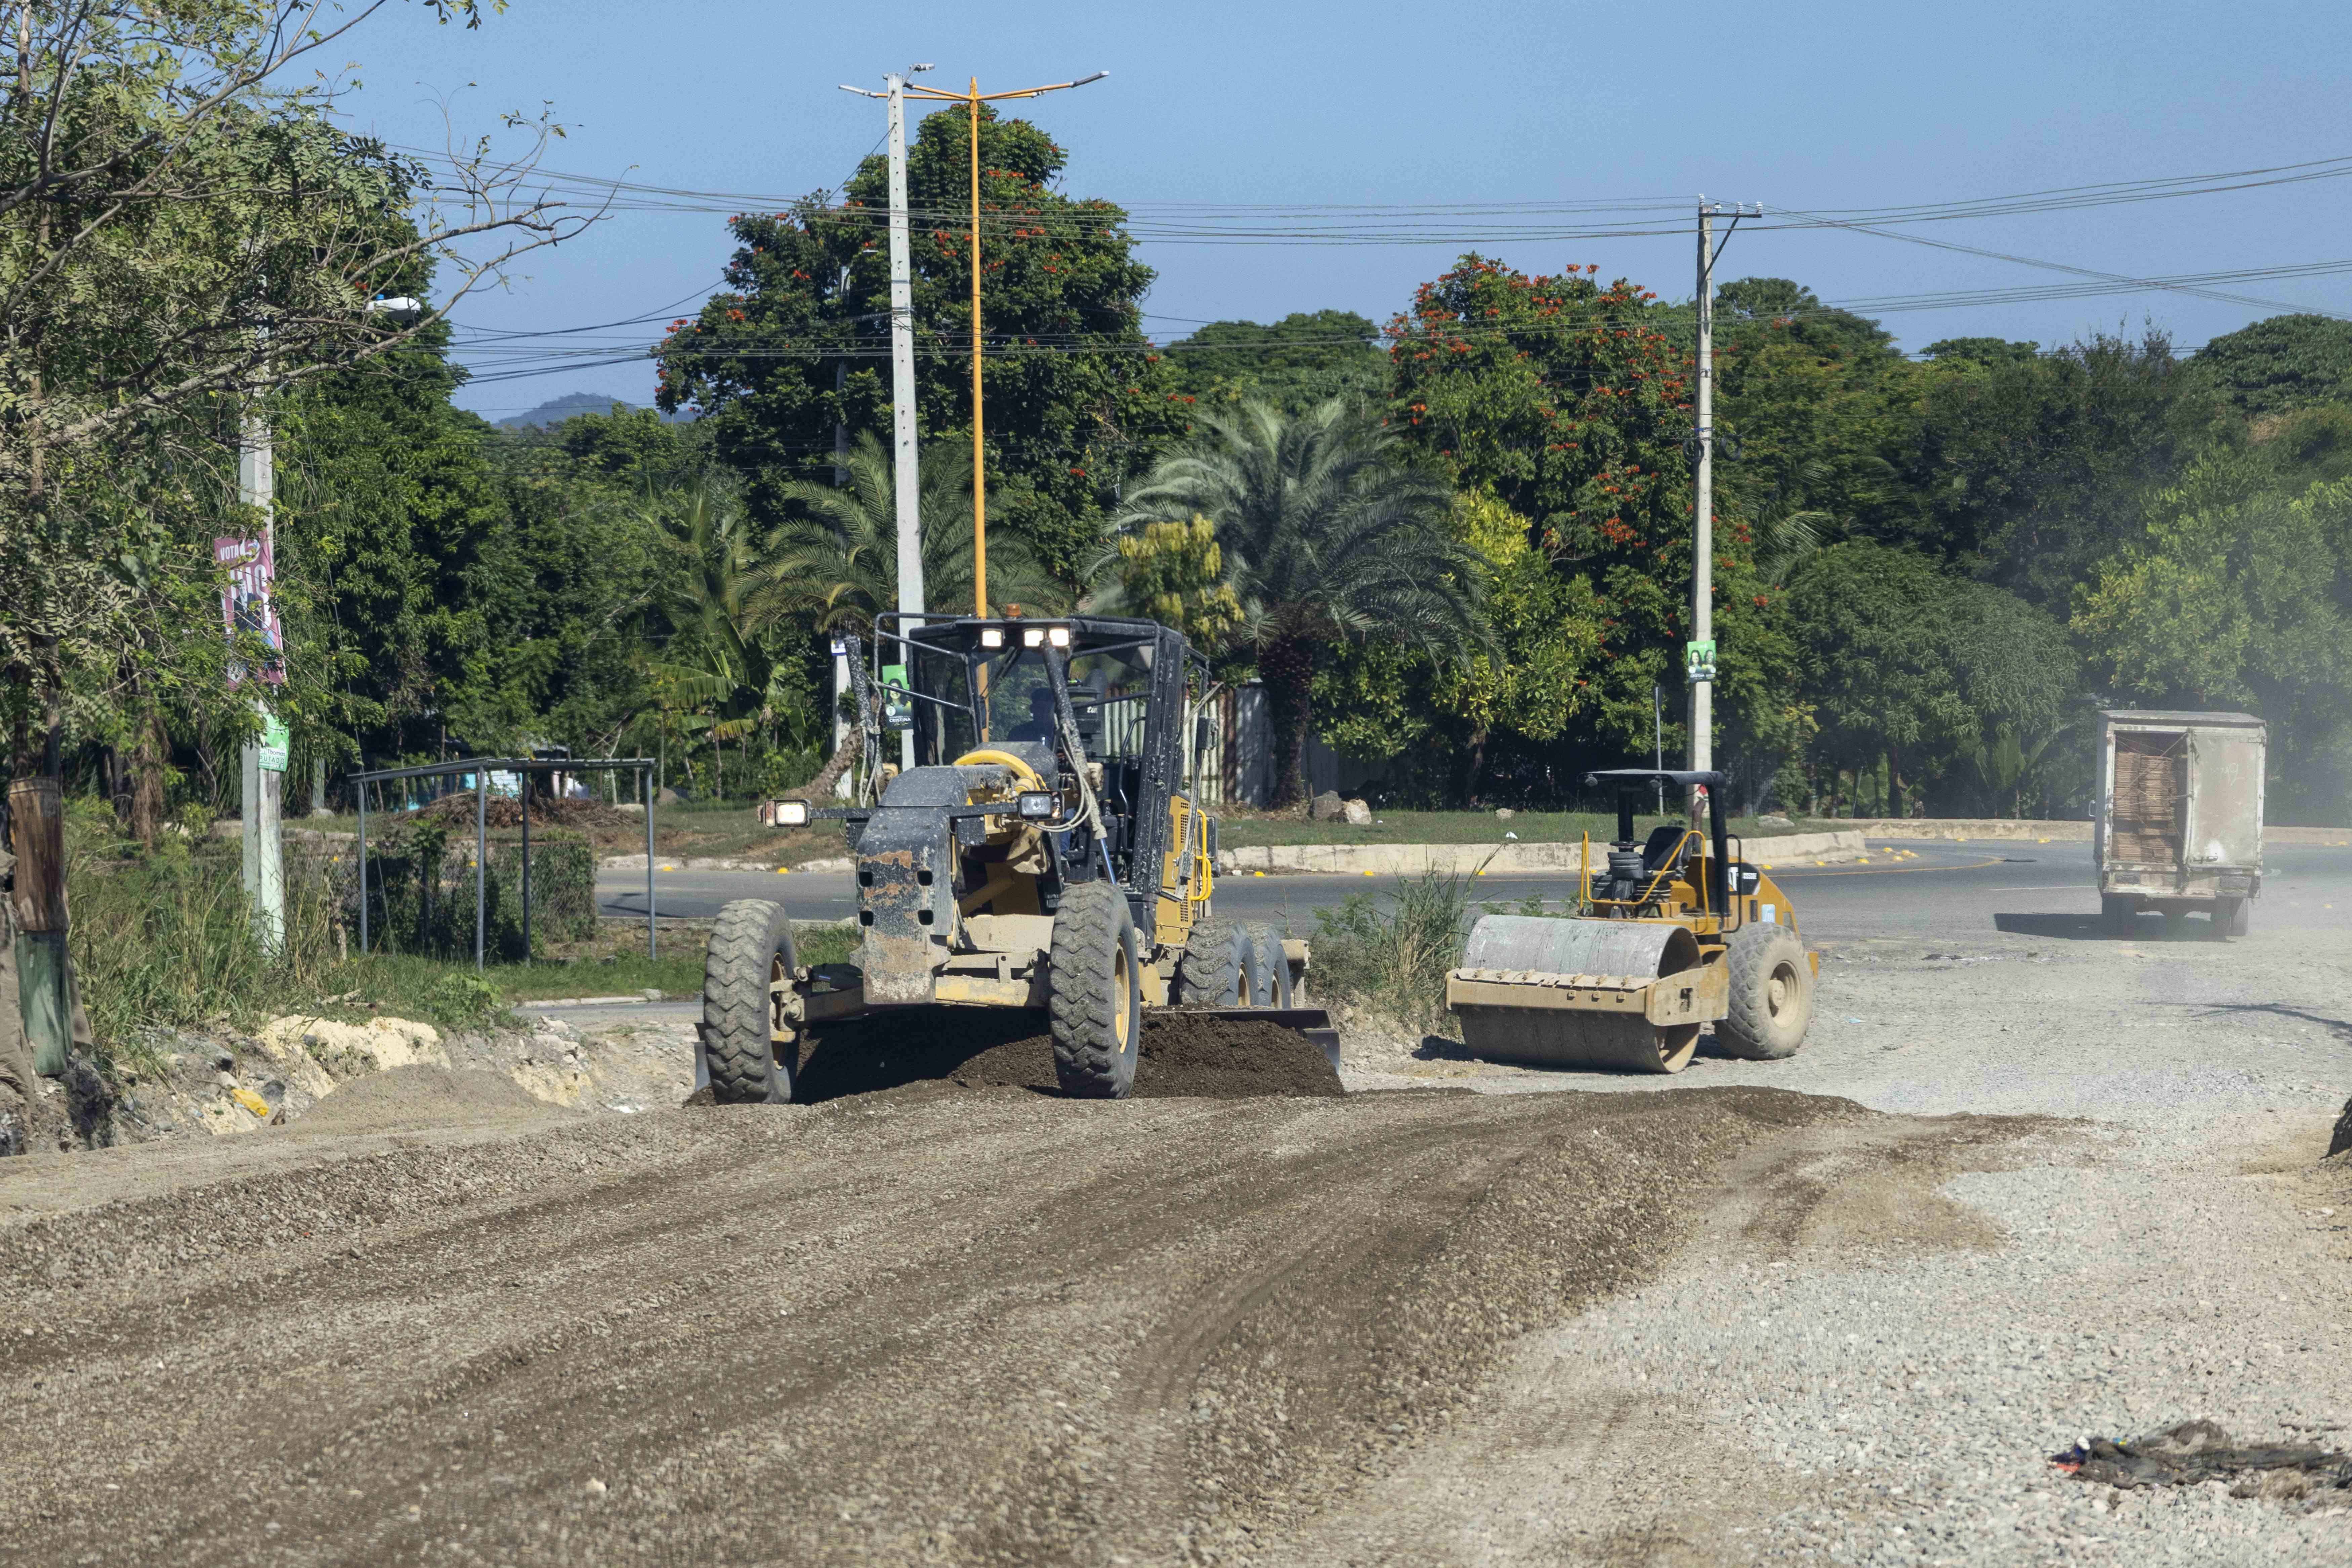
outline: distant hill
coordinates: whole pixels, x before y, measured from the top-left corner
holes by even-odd
[[[634,410],[642,406],[618,397],[595,394],[575,393],[557,398],[524,413],[498,421],[498,426],[504,428],[544,427],[553,426],[583,414],[606,415],[614,406]],[[689,416],[662,416],[666,422],[684,422]]]

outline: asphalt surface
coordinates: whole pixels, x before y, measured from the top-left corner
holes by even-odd
[[[1781,865],[1757,855],[1789,895],[1809,940],[1832,941],[1885,936],[1957,941],[1997,931],[2068,939],[2095,937],[2097,901],[2087,842],[1954,844],[1943,841],[1873,840],[1868,861],[1831,866]],[[779,899],[796,919],[843,920],[855,915],[852,875],[658,869],[655,874],[657,915],[712,919],[728,900],[744,898]],[[1364,894],[1391,897],[1404,878],[1267,875],[1220,877],[1213,895],[1220,915],[1285,925],[1292,935],[1312,936],[1315,912]],[[2294,901],[2298,920],[2327,923],[2336,903],[2352,918],[2352,848],[2274,845],[2266,851],[2267,880],[2253,919],[2284,900]],[[1534,897],[1555,906],[1573,895],[1573,879],[1554,875],[1477,878],[1480,901],[1516,908]],[[644,916],[644,873],[605,872],[598,879],[599,905],[607,916]]]

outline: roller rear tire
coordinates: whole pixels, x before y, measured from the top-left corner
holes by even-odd
[[[1814,977],[1802,944],[1790,930],[1768,921],[1746,926],[1731,936],[1727,955],[1730,997],[1727,1016],[1716,1027],[1717,1043],[1730,1055],[1749,1060],[1776,1060],[1793,1056],[1803,1042],[1812,1015]]]
[[[1107,880],[1066,887],[1055,918],[1049,960],[1049,1016],[1057,1079],[1064,1093],[1079,1098],[1124,1099],[1132,1089],[1142,1027],[1139,945],[1128,902],[1119,888]]]
[[[791,922],[782,906],[764,900],[740,900],[724,905],[707,948],[700,1037],[713,1099],[721,1103],[788,1103],[793,1099],[800,1045],[799,1033],[779,1014],[777,984],[789,987],[795,972]]]

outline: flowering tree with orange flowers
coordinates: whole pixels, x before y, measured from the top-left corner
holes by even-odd
[[[1690,458],[1694,376],[1687,316],[1626,279],[1600,285],[1595,268],[1532,277],[1474,254],[1416,291],[1412,307],[1387,327],[1393,385],[1390,421],[1465,490],[1485,489],[1528,520],[1530,543],[1562,578],[1589,584],[1601,617],[1601,639],[1583,685],[1585,713],[1568,739],[1584,752],[1647,753],[1651,737],[1651,683],[1662,679],[1679,693],[1681,644],[1688,637],[1693,535]],[[1801,716],[1788,701],[1795,651],[1774,614],[1775,592],[1756,578],[1749,531],[1724,509],[1716,520],[1715,634],[1720,647],[1717,710],[1730,743],[1777,751],[1799,739]]]

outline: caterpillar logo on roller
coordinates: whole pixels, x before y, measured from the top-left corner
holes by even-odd
[[[1716,772],[1611,770],[1586,775],[1587,786],[1615,785],[1619,832],[1598,878],[1589,841],[1585,842],[1576,913],[1565,918],[1488,915],[1472,929],[1462,965],[1449,974],[1447,997],[1470,1050],[1479,1057],[1538,1064],[1661,1073],[1679,1072],[1692,1059],[1702,1026],[1713,1023],[1718,1046],[1733,1056],[1763,1061],[1791,1057],[1802,1045],[1811,1016],[1820,959],[1804,947],[1789,898],[1760,868],[1732,854],[1721,808],[1724,775]],[[1634,839],[1637,799],[1659,784],[1705,791],[1708,832],[1669,823]]]
[[[1301,1033],[1337,1065],[1339,1043],[1327,1013],[1297,1004],[1308,949],[1265,926],[1217,920],[1211,911],[1217,826],[1191,786],[1209,740],[1205,664],[1179,632],[1150,620],[1092,616],[1055,620],[898,617],[878,617],[875,670],[859,638],[844,637],[863,752],[856,805],[821,810],[800,799],[768,803],[761,818],[781,826],[842,820],[856,861],[860,947],[855,964],[806,967],[796,963],[786,911],[770,900],[735,900],[723,909],[708,948],[698,1076],[720,1101],[790,1101],[805,1032],[826,1023],[909,1008],[908,1028],[952,1031],[962,1008],[1034,1008],[1047,1014],[1058,1080],[1066,1094],[1124,1099],[1134,1085],[1146,1007],[1266,1021]],[[880,737],[899,718],[911,731],[914,767],[884,764]]]

